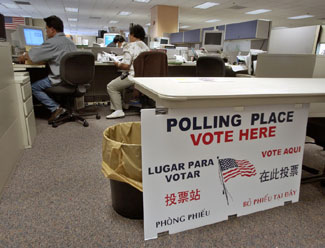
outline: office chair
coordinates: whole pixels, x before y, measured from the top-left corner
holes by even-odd
[[[135,77],[166,77],[168,73],[168,61],[166,53],[162,52],[154,51],[150,51],[146,52],[143,52],[134,60],[133,64],[135,72]],[[147,96],[140,94],[140,100],[142,107],[154,107],[155,105],[154,101],[147,97]]]
[[[198,58],[196,66],[196,76],[199,77],[225,77],[226,73],[225,63],[224,63],[223,59],[217,56],[202,56]]]
[[[81,121],[85,127],[89,126],[88,122],[81,116],[96,115],[96,119],[100,119],[99,113],[94,112],[85,114],[81,114],[75,111],[74,110],[74,100],[77,98],[85,95],[86,91],[90,86],[94,79],[95,67],[94,61],[96,60],[92,52],[79,51],[66,53],[62,58],[60,62],[60,74],[62,81],[59,85],[46,89],[45,92],[51,95],[59,96],[60,98],[64,98],[66,104],[62,103],[62,104],[67,110],[67,114],[55,120],[51,123],[53,127],[57,127],[57,126],[69,121]]]
[[[307,136],[308,136],[314,139],[315,143],[315,144],[321,146],[325,151],[325,118],[310,118],[308,119],[307,128]],[[303,170],[315,175],[303,177],[301,180],[302,183],[306,183],[320,181],[322,186],[325,187],[325,166],[322,173],[315,169],[309,167],[305,165],[302,166]]]

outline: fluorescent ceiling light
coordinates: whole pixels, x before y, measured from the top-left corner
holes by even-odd
[[[152,0],[132,0],[135,2],[148,3]]]
[[[260,14],[272,11],[268,9],[259,9],[257,10],[252,11],[244,13],[247,14],[252,14],[250,15]]]
[[[70,24],[70,27],[76,27],[78,25],[74,24]]]
[[[20,7],[15,4],[9,3],[3,3],[1,4],[7,8],[12,9],[17,9]]]
[[[32,18],[32,16],[26,15],[21,15],[21,17],[28,18]]]
[[[126,11],[122,11],[118,13],[118,15],[125,16],[127,16],[131,14],[131,12]]]
[[[219,5],[219,3],[211,2],[206,2],[204,3],[196,6],[193,8],[206,9],[207,9],[214,6]]]
[[[72,12],[76,13],[80,10],[78,8],[66,7],[65,6],[65,11],[68,12]]]
[[[213,20],[208,20],[204,22],[211,23],[221,21],[218,19],[211,19]]]
[[[313,15],[299,15],[301,16],[288,17],[288,19],[294,19],[294,20],[298,19],[302,19],[314,17]]]
[[[147,26],[151,26],[151,23],[146,23],[148,24],[144,24]]]
[[[183,29],[188,28],[191,26],[185,25],[178,27],[181,28],[185,28]]]
[[[68,21],[71,22],[77,22],[79,20],[76,18],[68,18]]]
[[[108,22],[114,24],[117,23],[119,22],[115,20],[110,20],[112,21]]]

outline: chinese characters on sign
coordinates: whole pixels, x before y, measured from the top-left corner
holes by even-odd
[[[179,192],[176,194],[174,193],[168,194],[165,196],[165,200],[166,206],[170,206],[178,204],[182,204],[187,202],[196,201],[200,200],[200,190],[196,189],[195,190],[187,191],[183,191]]]

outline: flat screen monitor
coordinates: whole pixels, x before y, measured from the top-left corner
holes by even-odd
[[[104,45],[106,46],[112,43],[116,35],[118,35],[118,33],[105,33],[104,36]]]
[[[220,51],[222,48],[223,50],[224,37],[224,33],[221,31],[215,31],[205,30],[204,33],[203,39],[203,43],[202,45],[206,50],[211,51]]]

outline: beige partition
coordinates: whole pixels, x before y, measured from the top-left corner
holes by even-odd
[[[179,30],[179,21],[178,17],[179,11],[178,6],[157,5],[152,8],[151,9],[151,19],[150,36],[153,38],[158,37],[162,37],[164,33],[171,33],[178,32]]]
[[[19,119],[18,102],[17,95],[15,90],[13,69],[11,57],[10,45],[7,43],[0,42],[0,58],[1,62],[0,71],[0,156],[1,160],[0,167],[0,196],[5,185],[16,167],[16,164],[21,155],[23,148],[23,144],[21,132],[21,127]]]
[[[256,77],[279,78],[325,78],[325,55],[303,54],[259,54],[257,61],[256,74],[255,72]],[[309,117],[325,117],[325,103],[311,103],[310,108]]]

